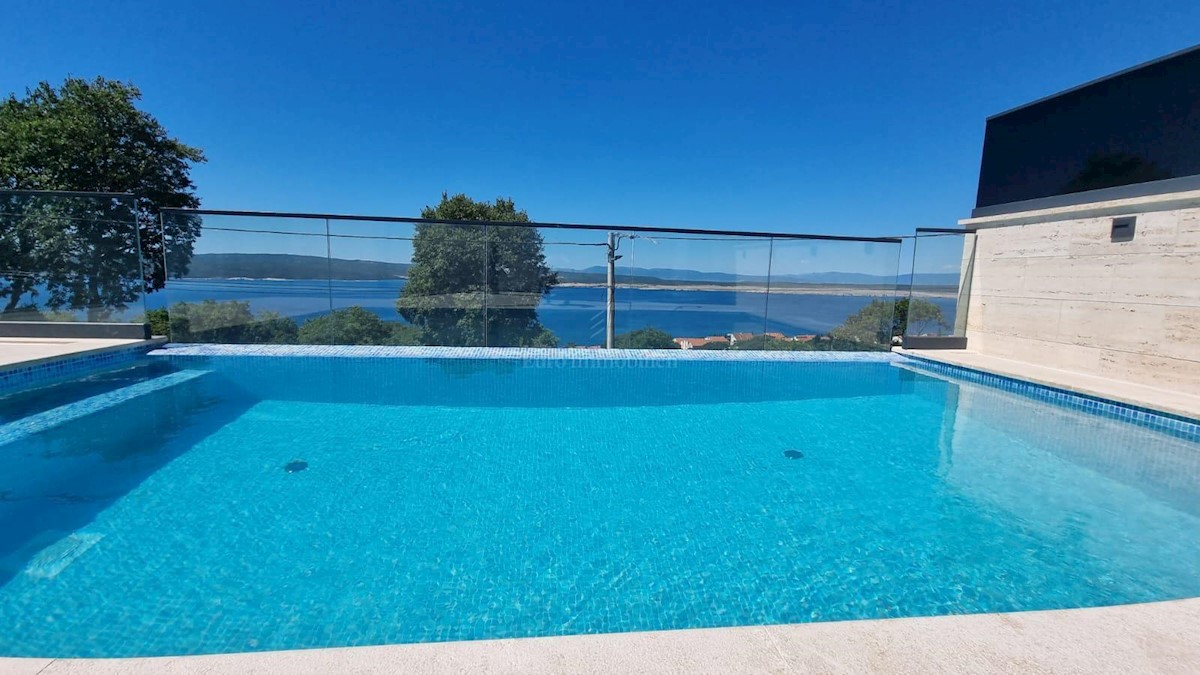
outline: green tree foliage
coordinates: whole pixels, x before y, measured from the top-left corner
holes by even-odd
[[[392,346],[418,346],[424,344],[421,331],[415,327],[395,322],[387,322],[391,329],[390,335],[384,344]]]
[[[290,343],[334,345],[421,345],[419,330],[411,326],[382,320],[379,316],[361,307],[354,306],[312,319],[299,326],[291,319],[274,312],[253,313],[248,302],[234,301],[219,302],[208,300],[199,303],[178,303],[167,309],[149,310],[145,317],[155,335],[170,335],[173,342],[226,343],[231,344]]]
[[[298,335],[299,342],[303,344],[348,345],[383,345],[390,335],[390,329],[382,319],[375,314],[359,307],[334,310],[329,314],[309,320],[300,327]]]
[[[911,300],[905,299],[895,302],[874,300],[829,333],[833,349],[885,348],[890,345],[892,335],[904,335],[909,322],[926,329],[945,325],[941,310],[932,302],[920,298]]]
[[[170,324],[169,313],[166,308],[147,310],[142,322],[150,324],[151,335],[158,336],[166,336],[170,335]]]
[[[930,301],[919,298],[912,299],[904,298],[896,302],[893,323],[893,336],[901,336],[906,334],[919,335],[934,333],[939,333],[949,328],[940,307]]]
[[[294,321],[275,312],[262,312],[256,316],[251,310],[248,302],[234,301],[220,302],[206,300],[200,303],[178,303],[169,307],[170,337],[173,342],[190,342],[236,344],[279,343],[297,343],[299,329]]]
[[[337,310],[329,314],[309,320],[299,327],[298,340],[303,344],[348,345],[419,345],[419,332],[410,326],[382,320],[379,316],[361,307],[355,306]]]
[[[557,346],[557,338],[539,322],[536,309],[542,298],[559,281],[545,262],[543,239],[537,229],[517,227],[487,227],[462,224],[423,223],[417,226],[413,244],[413,257],[407,281],[396,306],[401,315],[420,330],[425,344],[459,346]],[[517,210],[512,199],[498,199],[492,203],[474,201],[462,193],[451,197],[444,193],[438,206],[423,209],[422,218],[446,221],[530,222],[525,210]]]
[[[614,336],[614,347],[624,349],[674,349],[678,348],[671,335],[657,328],[648,327]]]
[[[901,336],[905,334],[907,325],[909,308],[909,298],[903,298],[895,301],[893,309],[892,330],[891,336]]]
[[[142,291],[161,289],[165,281],[163,232],[159,224],[158,210],[165,207],[195,207],[199,205],[189,173],[191,165],[205,161],[202,151],[173,138],[154,117],[136,107],[142,94],[134,85],[97,78],[91,81],[70,77],[59,87],[43,82],[20,98],[12,94],[0,104],[0,189],[133,193],[132,200],[13,198],[1,206],[0,273],[0,294],[7,312],[33,302],[32,294],[39,285],[49,289],[42,304],[53,309],[92,309],[91,318],[104,318],[102,308],[122,309]],[[200,227],[195,217],[171,218],[165,228],[174,271],[185,269]],[[143,254],[142,279],[138,279],[136,259],[140,240]]]
[[[877,347],[890,344],[891,331],[895,320],[894,303],[890,301],[873,300],[830,332],[829,336],[836,342],[857,347],[859,349]]]

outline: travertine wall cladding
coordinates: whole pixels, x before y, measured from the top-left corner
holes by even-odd
[[[1135,238],[1127,242],[1111,242],[1112,216],[1041,222],[979,229],[967,324],[968,348],[978,352],[1166,388],[1200,393],[1200,208],[1138,213]]]

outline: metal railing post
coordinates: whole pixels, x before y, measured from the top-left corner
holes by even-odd
[[[614,349],[615,319],[615,264],[618,257],[616,255],[617,233],[609,231],[607,239],[607,273],[606,296],[606,349]]]

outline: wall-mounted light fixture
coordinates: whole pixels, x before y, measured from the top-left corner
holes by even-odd
[[[1136,216],[1126,216],[1122,217],[1117,217],[1112,219],[1111,241],[1115,243],[1132,241],[1135,235]]]

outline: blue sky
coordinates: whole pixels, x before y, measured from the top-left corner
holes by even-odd
[[[215,208],[414,215],[446,190],[484,198],[511,196],[537,220],[870,235],[908,234],[917,226],[951,226],[973,206],[985,116],[1195,43],[1200,2],[1037,2],[729,3],[451,3],[4,3],[0,28],[0,92],[18,92],[42,79],[98,75],[135,82],[144,91],[144,105],[176,136],[205,150],[210,161],[193,172],[205,207]],[[658,263],[682,250],[656,244],[638,265]],[[865,255],[857,251],[822,253],[847,260]]]

